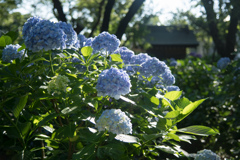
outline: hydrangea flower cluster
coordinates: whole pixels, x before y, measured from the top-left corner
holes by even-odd
[[[124,64],[130,64],[130,62],[133,55],[134,57],[134,53],[131,49],[130,51],[127,47],[119,47],[118,49],[113,52],[116,54],[120,54],[121,55],[121,59],[122,59]]]
[[[115,68],[112,67],[112,68],[102,71],[99,76],[96,87],[98,94],[96,95],[101,96],[108,96],[116,98],[114,99],[119,99],[121,95],[124,95],[130,92],[132,90],[130,89],[131,85],[129,75],[124,70]]]
[[[92,42],[91,48],[92,46],[93,50],[93,53],[97,53],[98,51],[103,50],[103,52],[101,53],[108,52],[108,54],[110,54],[114,52],[119,46],[120,45],[120,41],[116,36],[112,34],[112,35],[107,32],[104,32],[100,33],[97,37],[96,36]]]
[[[19,44],[14,45],[10,44],[11,45],[8,45],[3,49],[2,54],[2,60],[9,63],[13,60],[19,58],[19,59],[23,58],[24,54],[24,50],[18,51],[20,52],[16,51],[21,47]],[[25,57],[27,56],[26,54]]]
[[[66,89],[68,85],[68,81],[69,82],[71,81],[65,76],[60,75],[53,77],[51,81],[48,82],[48,89],[47,89],[49,94],[53,93],[60,94],[62,93],[60,92],[66,92]]]
[[[60,21],[58,24],[61,29],[63,30],[67,37],[67,39],[66,44],[67,48],[72,48],[70,47],[74,46],[78,48],[80,47],[80,46],[77,35],[73,28],[72,29],[72,25],[70,24],[66,24],[68,23],[62,22]]]
[[[173,85],[175,82],[175,78],[173,74],[172,74],[170,69],[168,68],[166,69],[164,74],[162,74],[162,80],[163,84],[165,84],[167,86]]]
[[[23,27],[23,36],[25,43],[26,47],[30,50],[34,52],[38,52],[43,50],[47,51],[57,49],[64,49],[73,47],[79,47],[79,43],[78,41],[76,32],[73,29],[71,25],[64,22],[55,23],[48,20],[43,20],[40,18],[36,17],[32,17],[27,20]]]
[[[225,57],[221,58],[220,58],[217,63],[217,67],[222,70],[223,69],[225,69],[227,67],[231,60],[229,59],[231,58]]]
[[[130,64],[137,65],[141,65],[149,59],[152,58],[146,53],[139,53],[141,54],[134,55],[131,57]],[[140,68],[140,66],[132,66],[133,71],[135,72],[139,72]]]
[[[173,91],[180,91],[180,88],[177,86],[167,86],[166,88],[168,92]]]
[[[173,66],[175,66],[173,67],[177,66],[177,61],[173,58],[170,59],[170,64],[168,65]]]
[[[99,131],[103,131],[107,130],[115,134],[131,134],[132,132],[132,124],[129,117],[123,112],[119,109],[109,109],[111,110],[107,110],[103,111],[103,112],[97,121],[95,126],[98,130]]]
[[[195,156],[194,160],[220,160],[220,157],[216,154],[210,150],[204,149],[205,150],[198,151],[196,157]]]
[[[167,68],[168,68],[166,64],[164,63],[166,62],[160,61],[155,57],[147,59],[142,65],[142,67],[140,67],[140,74],[146,77],[154,76],[158,76],[164,73]]]
[[[87,39],[84,35],[80,34],[78,34],[78,38],[80,46],[80,48],[82,48]]]

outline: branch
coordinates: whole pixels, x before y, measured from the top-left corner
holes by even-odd
[[[63,7],[61,2],[59,1],[61,0],[52,0],[53,4],[53,12],[54,14],[58,20],[63,22],[67,22],[66,16],[64,12],[63,11]],[[55,8],[57,10],[57,14],[56,15]]]
[[[135,0],[130,7],[128,12],[125,17],[121,20],[118,26],[118,28],[116,32],[116,34],[117,38],[121,40],[122,36],[124,33],[128,25],[128,24],[134,15],[138,10],[141,6],[145,0]]]
[[[109,27],[110,18],[111,14],[111,12],[115,3],[115,0],[108,0],[108,2],[105,8],[104,16],[103,21],[101,28],[101,32],[106,31],[108,31]]]

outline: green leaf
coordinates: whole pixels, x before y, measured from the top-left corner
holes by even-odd
[[[159,99],[154,96],[153,95],[150,99],[151,102],[157,105],[159,105]]]
[[[119,54],[112,54],[110,55],[112,59],[112,61],[120,62],[123,62],[122,58],[121,60],[121,55]]]
[[[89,155],[88,156],[93,154],[95,150],[95,144],[91,144],[86,146],[84,148],[78,152],[73,154],[72,159],[75,160],[83,159],[84,154],[85,155]]]
[[[159,121],[158,119],[157,126],[156,127],[161,130],[166,130],[167,129],[166,124],[167,122],[165,118],[159,118],[158,116]]]
[[[157,134],[144,134],[143,137],[146,141],[150,140],[154,140],[155,139],[163,136],[164,135],[159,133]]]
[[[7,36],[4,36],[6,46],[7,45],[12,44],[12,40],[11,37]]]
[[[191,134],[203,136],[206,136],[219,134],[219,131],[217,130],[213,130],[212,128],[204,126],[198,125],[193,125],[195,126],[191,126],[184,128],[178,129],[177,131],[179,132]]]
[[[154,147],[158,149],[159,149],[167,153],[174,154],[176,151],[172,148],[169,146],[162,145],[158,145]]]
[[[16,40],[18,37],[18,33],[13,31],[10,31],[4,35],[11,37],[12,41],[12,42]]]
[[[175,111],[171,111],[166,114],[164,118],[174,119],[175,118],[180,114],[180,111],[176,110]]]
[[[58,116],[60,114],[56,113],[52,113],[54,114],[51,114],[47,116],[41,121],[38,123],[38,127],[40,127],[44,125],[46,125],[47,122],[52,119]]]
[[[168,99],[173,101],[176,100],[181,96],[182,92],[183,91],[170,91],[172,92],[167,92],[164,96],[165,98],[169,98]]]
[[[17,126],[21,132],[21,133],[23,137],[24,138],[27,134],[31,128],[31,123],[29,122],[22,123],[18,122],[17,125]]]
[[[137,143],[138,142],[138,138],[133,136],[123,134],[119,134],[114,138],[117,140],[127,143]]]
[[[201,99],[201,100],[196,101],[192,103],[191,103],[185,107],[181,113],[178,118],[178,122],[179,122],[185,118],[186,117],[198,107],[205,99]]]
[[[176,102],[177,106],[183,109],[188,105],[191,103],[187,98],[184,97],[178,100],[176,100]]]
[[[92,53],[93,49],[89,46],[86,46],[81,49],[81,53],[82,53],[84,57],[89,57]]]
[[[176,141],[180,141],[180,139],[176,134],[172,133],[168,133],[166,136],[169,138],[167,139],[174,139]]]
[[[78,109],[78,107],[74,106],[76,107],[69,108],[71,107],[67,107],[62,110],[61,113],[65,115],[70,114]]]
[[[126,97],[122,96],[120,96],[120,99],[125,100],[123,101],[128,102],[134,105],[136,105],[136,103],[135,102],[131,100]]]
[[[5,47],[6,45],[5,39],[4,36],[1,36],[0,39],[0,45],[1,47]]]
[[[13,109],[13,113],[16,118],[18,117],[20,113],[23,109],[25,106],[27,102],[28,96],[28,94],[20,98],[20,100],[17,106]]]

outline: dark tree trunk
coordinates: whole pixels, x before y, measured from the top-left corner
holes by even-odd
[[[130,7],[128,12],[124,18],[122,19],[121,20],[118,26],[118,28],[116,32],[116,34],[117,38],[121,40],[123,34],[124,34],[128,24],[134,15],[138,10],[141,6],[145,0],[135,0]]]
[[[62,3],[58,0],[52,0],[53,4],[53,12],[54,14],[58,20],[63,22],[67,22],[66,16],[64,12],[63,13],[63,8]],[[55,10],[56,8],[57,12],[56,14]]]
[[[219,55],[220,55],[223,57],[228,57],[232,59],[235,57],[231,54],[232,52],[233,54],[236,43],[236,39],[237,27],[240,15],[240,1],[236,0],[232,0],[231,3],[233,6],[233,7],[230,14],[230,22],[227,30],[228,30],[227,34],[224,36],[220,36],[219,31],[217,27],[218,23],[216,18],[216,14],[214,11],[213,7],[214,3],[213,0],[201,0],[205,9],[207,16],[207,21],[210,33],[210,34],[212,37],[217,51]]]
[[[108,0],[107,4],[105,8],[104,16],[103,21],[101,28],[100,32],[101,30],[101,32],[106,31],[108,31],[110,19],[111,12],[113,7],[115,3],[115,0]]]
[[[234,57],[235,56],[230,54],[234,52],[234,50],[236,42],[236,38],[237,28],[238,22],[240,18],[239,19],[240,13],[240,1],[236,1],[231,3],[233,3],[233,6],[234,4],[232,11],[231,9],[230,18],[230,23],[228,27],[228,32],[226,36],[226,50],[225,54],[227,54],[224,56],[227,56],[231,58],[232,60]]]
[[[89,37],[93,37],[92,36],[98,25],[100,21],[102,14],[102,10],[105,0],[102,0],[99,4],[98,12],[98,16],[97,20],[92,29],[91,34],[90,32]]]

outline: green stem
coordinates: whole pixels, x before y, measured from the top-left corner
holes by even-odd
[[[51,54],[52,56],[51,52],[51,50],[49,54],[50,60],[50,64],[52,73],[54,76],[54,71],[52,63],[52,58]]]

